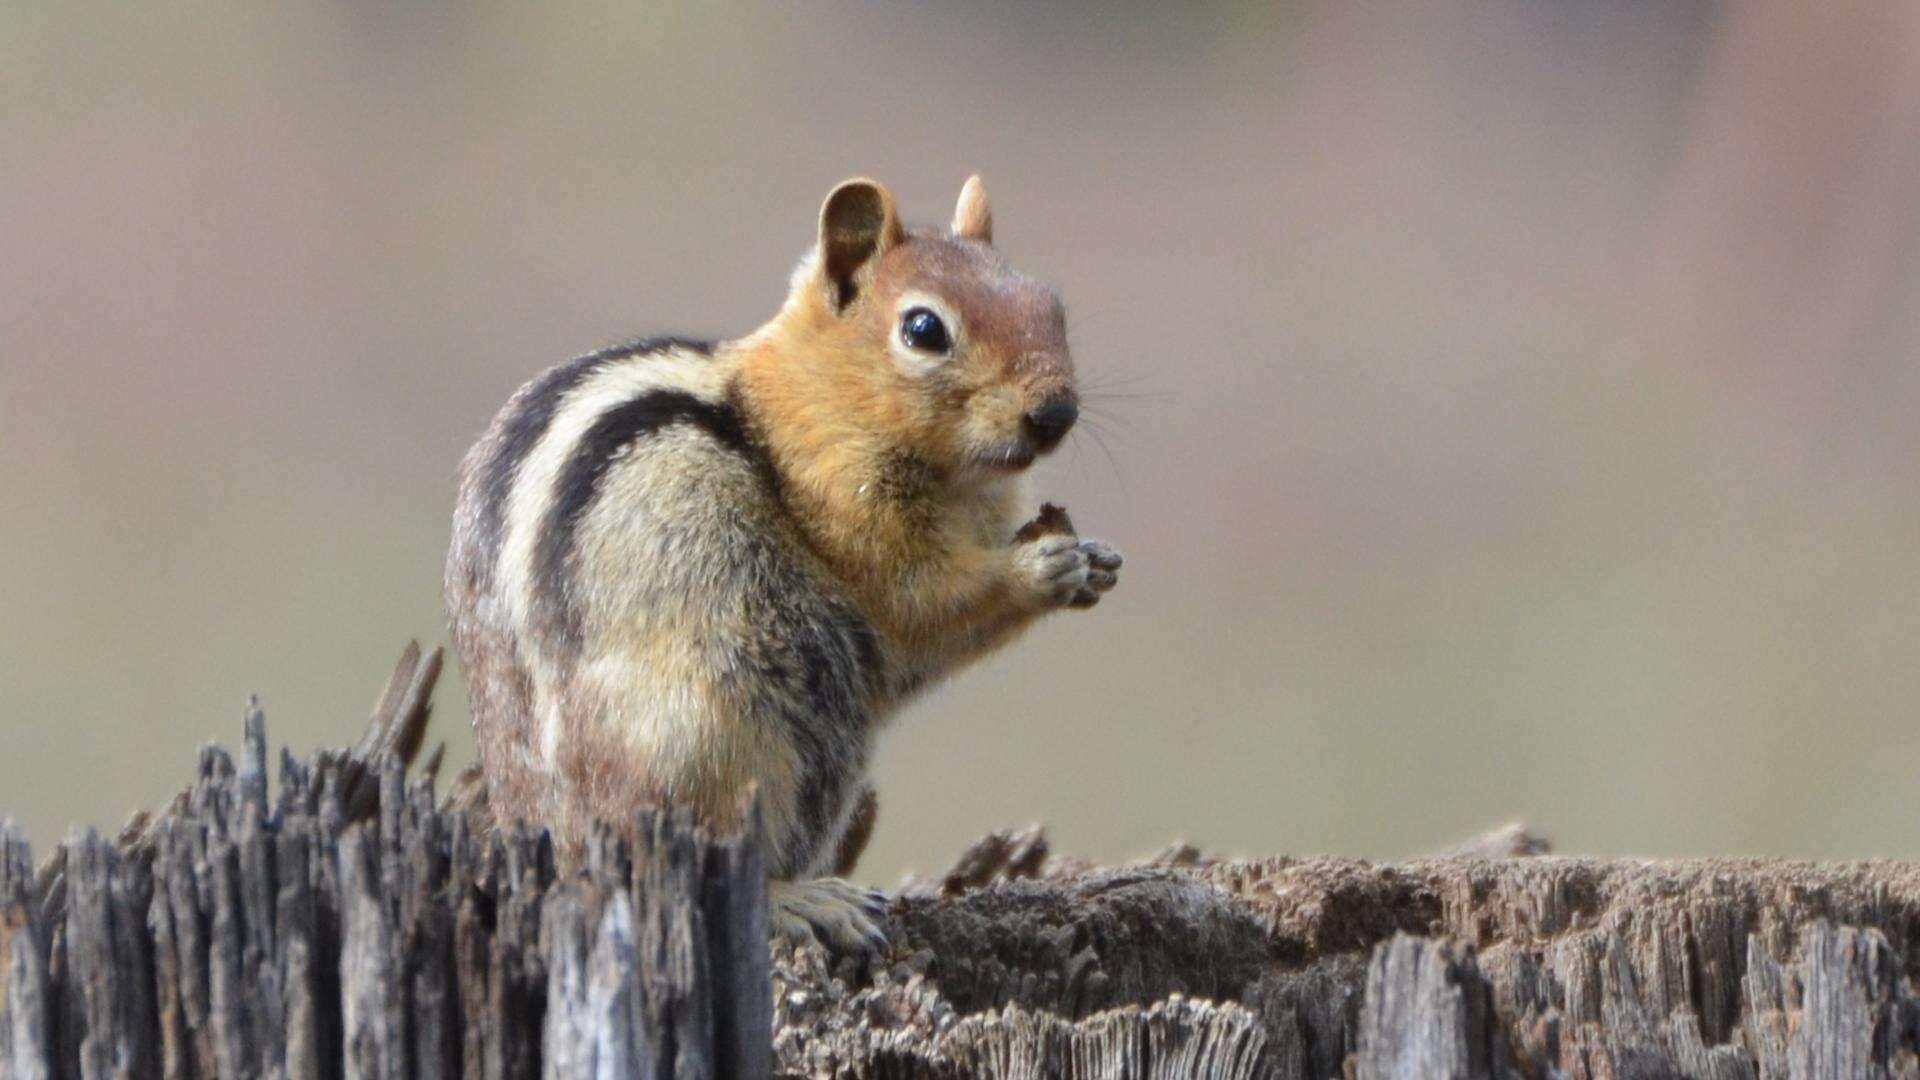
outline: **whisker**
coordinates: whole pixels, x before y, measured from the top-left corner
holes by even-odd
[[[1158,372],[1144,372],[1117,377],[1105,374],[1098,374],[1080,380],[1082,386],[1096,388],[1134,386],[1157,377]]]
[[[1086,456],[1080,443],[1077,439],[1070,439],[1072,451],[1071,455],[1078,478],[1084,481],[1087,477]]]
[[[1092,401],[1161,401],[1173,400],[1177,395],[1171,391],[1144,393],[1117,393],[1094,390],[1095,391],[1083,391],[1080,396],[1081,402]]]
[[[1132,420],[1119,414],[1109,413],[1099,410],[1083,411],[1082,421],[1098,425],[1105,424],[1119,425],[1129,434],[1137,434],[1139,430],[1138,425]]]
[[[1106,458],[1113,472],[1116,482],[1124,494],[1128,492],[1126,479],[1118,465],[1117,459],[1103,437],[1097,425],[1085,427],[1085,431]],[[1076,440],[1076,450],[1078,450],[1078,440]]]

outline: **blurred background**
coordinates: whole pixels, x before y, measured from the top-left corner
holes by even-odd
[[[985,174],[1003,250],[1062,291],[1095,419],[1042,468],[1041,489],[1129,556],[1122,587],[1095,612],[1062,615],[914,708],[880,747],[881,824],[860,877],[937,869],[985,829],[1044,820],[1062,851],[1121,858],[1185,837],[1212,851],[1413,856],[1520,817],[1573,853],[1920,856],[1920,147],[1920,4],[1460,2],[1419,4],[569,6],[12,4],[0,17],[0,804],[44,847],[77,822],[112,826],[181,787],[204,740],[236,743],[245,696],[262,695],[272,736],[303,751],[350,740],[405,640],[446,641],[439,582],[458,458],[515,386],[549,363],[640,332],[734,336],[773,313],[829,186],[856,172],[889,182],[910,218],[943,224],[969,171]],[[444,681],[436,725],[457,764],[472,759],[463,685]]]

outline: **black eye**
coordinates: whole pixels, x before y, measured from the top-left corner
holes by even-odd
[[[918,307],[906,312],[902,318],[901,329],[902,340],[909,346],[920,351],[943,353],[950,349],[951,341],[947,328],[939,317],[928,308]]]

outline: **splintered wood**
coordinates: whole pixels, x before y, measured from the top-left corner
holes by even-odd
[[[217,748],[203,752],[194,784],[159,815],[137,817],[115,840],[80,832],[36,870],[16,829],[0,830],[0,1077],[22,1080],[244,1076],[306,1078],[761,1077],[1031,1078],[1154,1077],[1919,1077],[1920,868],[1898,863],[1820,865],[1766,861],[1626,862],[1530,856],[1542,845],[1521,833],[1399,866],[1330,859],[1210,860],[1186,845],[1134,866],[1098,867],[1053,857],[1038,830],[995,834],[965,854],[950,873],[902,887],[892,907],[888,954],[863,960],[767,940],[766,872],[753,837],[711,837],[679,817],[649,813],[592,839],[579,871],[559,869],[544,833],[491,829],[468,781],[437,805],[431,774],[409,779],[433,672],[413,653],[360,746],[299,761],[284,752],[271,798],[263,720],[250,712],[239,766]]]

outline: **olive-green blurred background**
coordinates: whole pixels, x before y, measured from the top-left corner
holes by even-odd
[[[45,845],[76,821],[110,825],[181,786],[202,741],[235,741],[246,694],[261,693],[273,736],[303,750],[350,739],[405,639],[446,640],[438,587],[457,458],[516,384],[548,363],[634,333],[738,334],[774,311],[827,188],[855,172],[888,181],[911,218],[943,223],[968,172],[985,175],[1004,251],[1066,295],[1073,343],[1097,415],[1041,473],[1042,489],[1129,556],[1121,588],[1094,612],[1063,614],[919,705],[882,740],[882,822],[861,877],[935,868],[984,829],[1042,819],[1066,851],[1117,858],[1187,837],[1213,850],[1413,855],[1521,817],[1573,852],[1920,856],[1920,5],[1463,2],[1432,4],[577,6],[7,4],[0,29],[0,804]],[[447,680],[437,723],[461,763],[472,755],[461,683]]]

